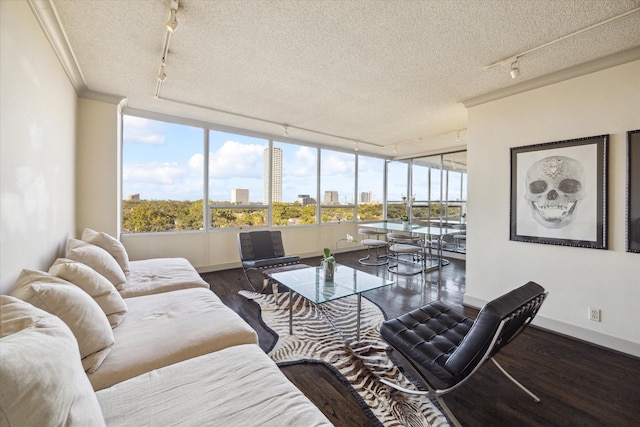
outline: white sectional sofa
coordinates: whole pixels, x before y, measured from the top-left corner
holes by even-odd
[[[53,425],[85,426],[98,425],[131,426],[206,425],[244,426],[261,425],[331,425],[327,419],[282,373],[258,345],[256,332],[235,312],[223,304],[187,260],[181,258],[129,261],[123,246],[113,237],[86,229],[82,241],[70,240],[67,258],[57,260],[48,272],[24,270],[10,295],[0,295],[0,427],[24,425],[42,426]]]

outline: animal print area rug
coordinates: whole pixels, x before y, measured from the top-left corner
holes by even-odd
[[[317,306],[295,293],[293,299],[293,335],[289,335],[289,293],[281,293],[276,303],[272,294],[263,294],[240,290],[239,294],[260,304],[263,322],[279,336],[278,341],[268,354],[278,365],[288,365],[296,362],[315,361],[327,364],[348,383],[359,397],[368,416],[383,426],[448,426],[447,417],[425,396],[419,396],[402,393],[378,381],[381,376],[408,389],[416,389],[390,361],[386,353],[387,346],[380,337],[379,329],[384,317],[380,309],[366,298],[362,298],[360,342],[355,341],[357,306],[357,296],[351,296]]]

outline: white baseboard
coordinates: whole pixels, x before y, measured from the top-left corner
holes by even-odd
[[[580,327],[563,322],[540,315],[538,315],[532,323],[537,327],[584,341],[636,357],[640,357],[640,344],[627,340]],[[487,301],[471,296],[465,295],[462,304],[478,309],[485,305]]]

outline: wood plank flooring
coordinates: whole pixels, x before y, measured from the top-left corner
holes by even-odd
[[[444,398],[461,423],[468,426],[640,426],[640,359],[621,354],[570,338],[530,326],[515,340],[495,357],[511,374],[542,399],[537,404],[498,371],[492,363],[487,363],[467,383]],[[366,297],[380,306],[389,319],[436,299],[458,307],[470,317],[475,317],[478,311],[462,307],[462,300],[465,290],[465,262],[451,259],[451,264],[444,267],[440,274],[434,272],[427,275],[424,288],[419,277],[399,278],[396,285],[368,292]],[[285,375],[315,403],[336,426],[370,426],[375,425],[364,413],[339,379],[321,364],[309,363],[281,368]],[[251,289],[240,268],[201,274],[225,303],[237,312],[258,331],[261,347],[267,351],[274,345],[276,337],[261,325],[259,308],[236,293],[242,289]],[[365,255],[364,251],[337,254],[337,262],[377,275],[387,275],[386,267],[364,267],[356,261]],[[310,265],[319,265],[319,257],[301,261]],[[261,275],[254,276],[258,284]]]

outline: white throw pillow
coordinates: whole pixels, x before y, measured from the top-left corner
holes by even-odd
[[[16,297],[61,318],[72,331],[77,340],[84,369],[90,373],[94,373],[110,352],[115,340],[110,324],[100,307],[88,294],[76,286],[56,277],[44,272],[29,270],[22,270],[11,294]]]
[[[118,240],[109,234],[102,232],[98,232],[89,228],[85,228],[82,235],[82,240],[100,247],[104,249],[111,254],[120,266],[125,274],[128,275],[130,271],[129,257],[123,244]]]
[[[68,259],[62,258],[58,258],[49,269],[49,273],[65,280],[77,286],[90,295],[96,301],[107,317],[112,328],[118,326],[122,321],[127,312],[127,306],[124,300],[120,294],[110,282],[103,276],[91,268],[82,263]]]
[[[120,291],[125,289],[127,279],[122,269],[114,258],[107,251],[100,247],[77,239],[68,239],[68,247],[67,258],[80,262],[92,268],[106,278]]]
[[[0,425],[15,426],[104,426],[105,422],[95,393],[80,363],[78,345],[72,333],[62,320],[25,302],[7,295],[0,295],[0,383],[2,388],[0,392]]]

